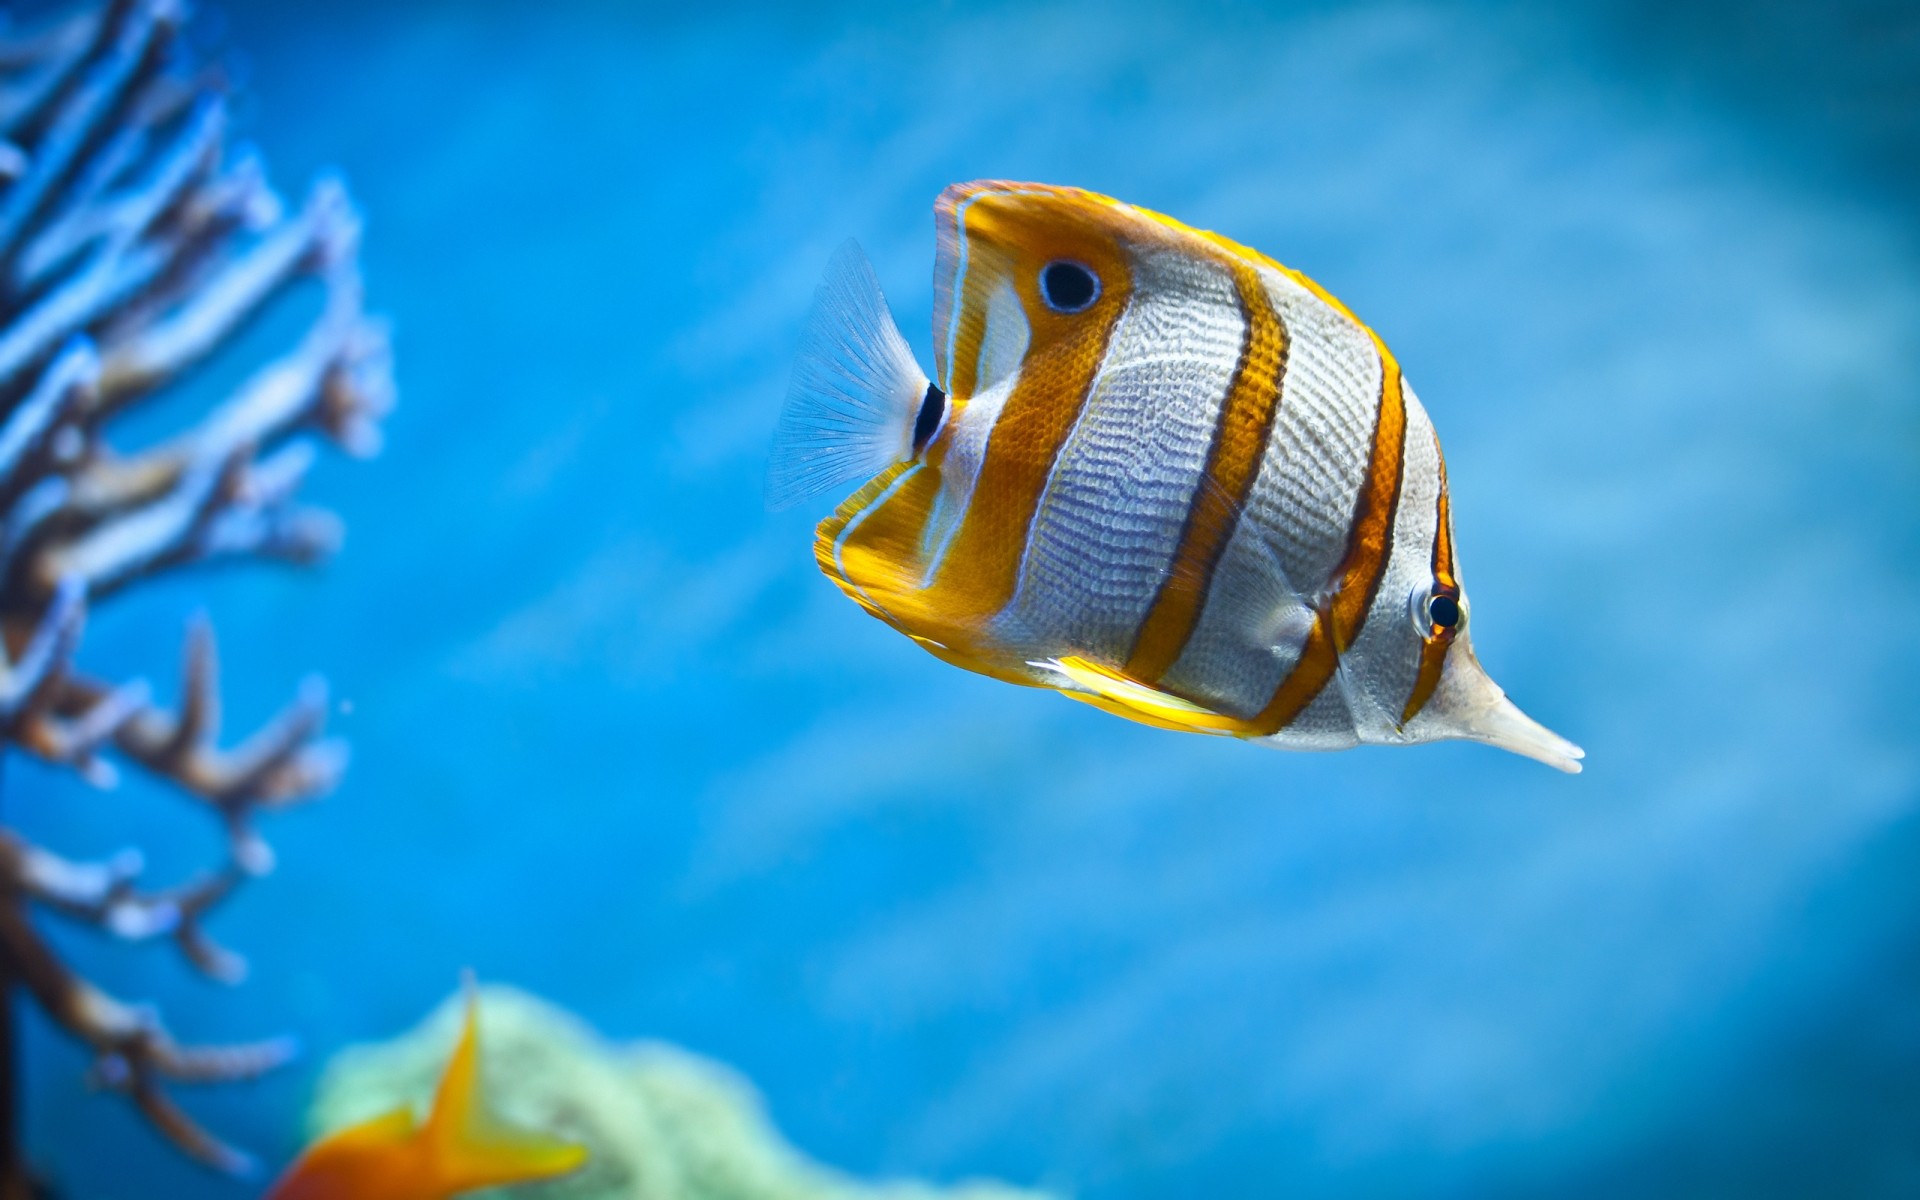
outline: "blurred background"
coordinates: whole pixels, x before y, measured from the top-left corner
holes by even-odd
[[[304,1060],[257,1085],[186,1097],[198,1116],[277,1162],[294,1152],[314,1073],[337,1048],[411,1026],[469,967],[565,1004],[612,1036],[666,1038],[739,1067],[804,1151],[862,1174],[989,1175],[1088,1196],[1910,1195],[1920,1190],[1920,269],[1920,22],[1910,4],[974,4],[763,7],[222,0],[200,34],[242,56],[248,127],[284,188],[338,167],[365,208],[369,303],[394,318],[400,402],[375,465],[327,465],[309,494],[347,517],[348,549],[318,576],[246,570],[159,584],[95,617],[82,656],[172,681],[182,621],[206,607],[221,631],[233,728],[250,728],[310,669],[329,676],[356,760],[339,793],[268,828],[282,866],[217,920],[254,972],[233,991],[192,979],[161,946],[140,955],[70,937],[62,948],[117,994],[159,1001],[183,1038],[300,1034]],[[1079,184],[1222,231],[1318,278],[1392,343],[1445,439],[1480,656],[1523,708],[1589,751],[1579,778],[1474,745],[1294,756],[1154,731],[948,668],[858,611],[813,569],[810,512],[764,513],[759,473],[813,284],[842,238],[866,246],[908,337],[928,362],[933,198],[946,183],[984,176]],[[86,1092],[81,1053],[29,1017],[29,1149],[80,1198],[247,1195],[181,1160],[117,1101]],[[38,840],[78,856],[142,843],[160,880],[217,856],[215,836],[140,779],[106,795],[20,763],[8,814]]]

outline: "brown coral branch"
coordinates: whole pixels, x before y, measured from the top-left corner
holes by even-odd
[[[156,277],[167,260],[160,247],[142,244],[120,254],[102,246],[87,256],[81,267],[14,319],[0,336],[0,387],[12,390],[25,372],[45,359],[56,347]]]
[[[169,940],[205,975],[232,982],[245,964],[208,937],[204,919],[245,878],[269,870],[273,856],[255,828],[259,815],[315,797],[334,785],[345,763],[344,747],[323,738],[326,687],[310,678],[282,713],[233,747],[221,747],[217,658],[210,626],[197,621],[187,634],[181,699],[173,712],[155,704],[144,681],[109,682],[75,665],[88,608],[156,573],[234,556],[308,562],[338,546],[339,521],[295,499],[320,442],[371,455],[392,396],[386,330],[363,313],[356,259],[360,221],[339,182],[323,179],[288,216],[255,157],[227,154],[228,109],[219,72],[187,61],[178,32],[187,16],[185,0],[110,0],[23,35],[0,30],[0,741],[110,787],[116,758],[168,782],[227,829],[228,861],[193,882],[160,891],[139,887],[141,855],[130,850],[98,864],[69,860],[0,825],[0,1002],[19,989],[95,1052],[97,1081],[128,1096],[162,1134],[205,1163],[236,1170],[245,1159],[198,1127],[167,1095],[163,1085],[244,1079],[285,1060],[287,1042],[192,1050],[175,1043],[152,1012],[121,1002],[64,967],[34,929],[35,910],[130,941]],[[115,416],[190,372],[281,295],[311,279],[324,295],[322,310],[300,341],[172,439],[130,449],[109,444]],[[12,1023],[0,1020],[0,1200],[25,1193],[9,1087]]]
[[[332,552],[339,538],[332,519],[287,503],[307,461],[304,450],[254,462],[254,447],[275,444],[302,429],[315,429],[355,455],[378,449],[377,423],[391,403],[385,330],[360,314],[358,282],[350,270],[329,265],[327,310],[297,349],[259,372],[228,402],[178,439],[126,460],[98,452],[71,474],[61,508],[69,534],[42,546],[29,585],[42,592],[67,577],[79,577],[96,597],[154,570],[213,557],[259,555],[305,562]],[[313,257],[332,265],[350,251],[352,222],[339,214],[343,198],[336,188],[321,187],[297,227],[207,286],[212,297],[157,331],[108,355],[92,391],[76,391],[82,408],[96,397],[109,408],[114,390],[161,385],[205,353],[207,339],[221,336],[262,301],[261,288],[284,285],[299,263]]]
[[[0,254],[10,255],[23,232],[136,79],[136,73],[169,40],[182,15],[181,6],[171,0],[150,0],[130,5],[105,50],[91,62],[37,144],[26,173],[8,190],[0,205]]]
[[[347,761],[344,744],[319,738],[326,710],[326,685],[316,677],[308,679],[288,707],[235,749],[221,751],[216,742],[219,733],[217,659],[210,625],[197,621],[188,638],[182,699],[177,715],[145,704],[114,726],[113,745],[123,755],[156,776],[172,781],[186,796],[210,808],[227,828],[234,862],[250,875],[271,870],[273,853],[252,827],[258,813],[286,808],[324,793],[334,787]],[[63,678],[55,709],[77,720],[111,702],[112,691],[85,678]]]
[[[96,199],[136,161],[152,140],[145,129],[127,130],[107,149],[60,214],[54,217],[24,250],[15,269],[15,286],[24,290],[35,286],[83,250],[102,240],[122,249],[152,227],[218,164],[217,154],[227,121],[226,106],[220,97],[206,97],[161,150],[159,164],[143,179],[121,191]]]
[[[101,390],[103,405],[151,390],[197,362],[283,285],[299,274],[324,270],[351,255],[357,243],[358,223],[341,187],[332,180],[316,185],[300,215],[261,239],[246,254],[229,262],[218,276],[198,289],[190,301],[117,345],[105,360]]]
[[[296,1047],[286,1039],[223,1047],[184,1047],[176,1043],[151,1009],[123,1003],[66,969],[27,919],[25,906],[17,901],[0,902],[0,960],[56,1024],[95,1051],[95,1084],[128,1094],[149,1120],[187,1153],[217,1169],[240,1175],[252,1171],[252,1159],[204,1131],[168,1098],[162,1086],[167,1080],[191,1085],[252,1079],[288,1061]]]
[[[62,858],[0,829],[0,892],[33,901],[74,920],[93,925],[123,940],[140,941],[170,937],[192,966],[220,982],[237,982],[245,976],[245,961],[211,939],[204,929],[204,916],[233,892],[241,877],[234,869],[221,871],[169,890],[146,892],[135,886],[145,863],[138,849],[126,849],[105,862],[77,862]]]
[[[78,454],[78,416],[88,392],[98,383],[98,360],[90,341],[76,337],[57,355],[28,394],[0,424],[0,496],[11,500],[21,489],[18,482],[43,476],[56,465],[46,461],[47,455],[65,450],[67,458]],[[55,439],[63,432],[67,434],[64,445]]]
[[[6,177],[12,182],[26,176],[33,162],[22,146],[25,134],[39,121],[54,100],[80,71],[108,19],[106,8],[78,12],[37,35],[0,41],[0,69],[15,76],[0,82],[0,135],[5,136]]]

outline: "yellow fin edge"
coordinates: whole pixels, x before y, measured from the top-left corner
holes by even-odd
[[[1241,722],[1076,655],[1028,664],[1060,675],[1066,683],[1056,688],[1065,696],[1139,723],[1168,730],[1213,734],[1235,733]]]

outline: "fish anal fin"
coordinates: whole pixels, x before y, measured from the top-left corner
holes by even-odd
[[[1169,730],[1227,735],[1239,731],[1240,720],[1214,711],[1130,677],[1120,671],[1077,656],[1068,656],[1029,664],[1063,677],[1056,689],[1068,697],[1141,724]]]
[[[451,1195],[468,1190],[551,1178],[575,1170],[587,1162],[586,1148],[541,1132],[510,1127],[488,1115],[481,1086],[478,1025],[479,1007],[477,991],[469,978],[463,1027],[436,1093],[433,1108],[420,1134],[431,1152],[438,1183]]]

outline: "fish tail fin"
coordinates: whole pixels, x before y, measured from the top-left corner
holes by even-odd
[[[474,1189],[552,1178],[580,1168],[587,1160],[586,1148],[541,1132],[511,1128],[488,1115],[481,1090],[478,1034],[479,996],[470,974],[466,980],[466,1011],[462,1031],[435,1095],[433,1107],[420,1136],[430,1147],[438,1183],[451,1195]]]
[[[777,429],[767,474],[766,497],[769,508],[784,509],[834,488],[875,476],[892,464],[911,458],[932,434],[944,412],[944,395],[932,387],[895,324],[871,266],[857,243],[849,239],[835,252],[814,302]]]

